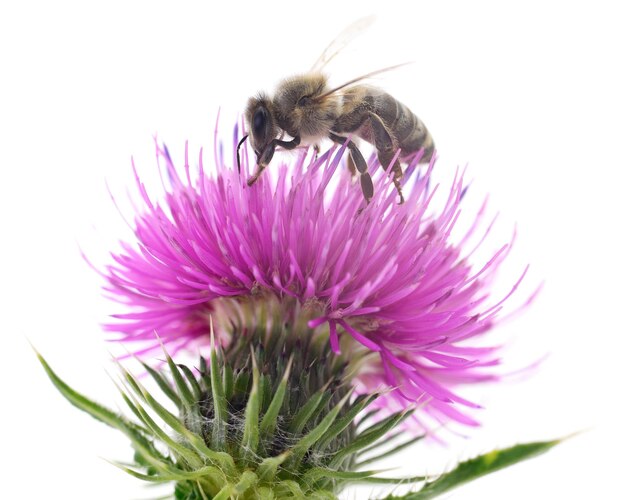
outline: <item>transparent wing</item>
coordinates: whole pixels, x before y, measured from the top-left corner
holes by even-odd
[[[345,88],[377,75],[390,71],[394,70],[412,63],[412,61],[398,64],[377,70],[360,76],[350,80],[334,88],[315,98],[315,100],[320,101],[332,95]]]
[[[375,20],[375,16],[371,15],[360,19],[351,24],[342,31],[324,50],[321,55],[312,67],[310,71],[315,73],[321,72],[328,63],[333,59],[356,37],[371,26]]]

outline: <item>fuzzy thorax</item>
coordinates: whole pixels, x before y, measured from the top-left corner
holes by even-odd
[[[321,74],[306,74],[283,80],[277,89],[273,99],[273,105],[277,115],[279,126],[293,137],[300,136],[305,143],[313,143],[326,138],[333,125],[342,112],[342,100],[340,95],[332,95],[320,100],[318,98],[329,90],[326,77]]]

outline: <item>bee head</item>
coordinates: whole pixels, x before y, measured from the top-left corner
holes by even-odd
[[[278,126],[274,117],[272,103],[264,93],[249,99],[245,114],[246,121],[250,132],[250,140],[259,164],[266,165],[271,160],[275,147],[272,142],[278,134],[279,130]]]

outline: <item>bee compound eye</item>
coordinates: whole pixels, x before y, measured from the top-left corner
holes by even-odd
[[[253,128],[253,132],[256,137],[261,136],[264,132],[265,127],[267,122],[267,111],[263,108],[258,108],[254,113],[252,126]]]

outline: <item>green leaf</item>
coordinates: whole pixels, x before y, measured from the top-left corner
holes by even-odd
[[[192,490],[188,482],[180,482],[176,484],[174,494],[176,500],[181,500],[188,499],[192,493]]]
[[[167,458],[157,451],[153,444],[144,436],[144,429],[129,421],[124,417],[91,400],[74,390],[63,381],[51,368],[45,360],[39,353],[35,351],[39,360],[50,379],[55,386],[61,393],[71,404],[84,411],[96,419],[110,426],[123,432],[131,441],[136,451],[152,466],[161,471],[166,470],[170,465]]]
[[[248,391],[250,383],[250,372],[240,369],[234,373],[234,383],[233,398],[240,396],[244,396],[248,394]]]
[[[223,368],[223,384],[225,396],[228,401],[233,397],[234,391],[234,379],[232,367],[226,364]]]
[[[518,445],[501,450],[496,450],[461,463],[453,470],[443,474],[438,478],[426,484],[421,490],[402,496],[388,496],[385,500],[428,500],[436,497],[470,481],[543,453],[560,443],[563,440],[553,440],[555,441],[537,442]]]
[[[364,448],[370,445],[385,435],[410,415],[413,410],[406,410],[406,411],[395,413],[366,429],[349,444],[334,456],[329,465],[333,468],[338,468],[344,459]]]
[[[300,486],[297,482],[290,480],[281,480],[275,487],[276,497],[281,499],[284,498],[303,500],[307,498],[303,492]]]
[[[197,379],[190,368],[182,364],[176,365],[182,370],[190,385],[193,393],[194,398],[194,402],[199,401],[202,397],[202,389],[198,383]]]
[[[330,395],[326,392],[325,388],[322,388],[313,395],[309,399],[297,412],[290,423],[289,432],[296,434],[301,434],[305,426],[323,401],[329,399]]]
[[[232,458],[229,454],[215,451],[207,447],[202,437],[187,429],[179,419],[165,408],[146,390],[142,390],[141,395],[144,400],[155,413],[168,425],[176,432],[180,434],[195,450],[212,462],[217,464],[224,470],[230,474],[234,469],[234,463]]]
[[[227,402],[220,372],[220,368],[213,328],[212,319],[210,326],[211,334],[210,362],[211,382],[211,386],[214,409],[214,417],[211,442],[213,449],[217,450],[224,451],[226,446],[226,426],[228,422],[228,413]]]
[[[337,500],[338,497],[331,492],[326,490],[316,490],[311,492],[307,493],[306,500]]]
[[[194,407],[195,400],[191,391],[176,364],[166,350],[164,345],[162,347],[163,351],[174,382],[182,401],[184,407],[189,411]]]
[[[307,472],[304,476],[305,482],[314,482],[321,478],[325,478],[345,480],[356,480],[368,478],[380,472],[381,471],[362,471],[358,472],[350,471],[342,471],[321,467],[314,467]]]
[[[385,437],[384,439],[378,440],[369,446],[361,449],[357,452],[357,457],[365,454],[369,454],[374,451],[384,447],[388,445],[399,437],[406,433],[402,430],[393,431],[393,428]]]
[[[170,482],[172,478],[162,475],[157,475],[145,474],[137,471],[129,467],[123,465],[110,462],[119,469],[136,478],[148,482],[153,482],[157,483]]]
[[[379,394],[375,393],[368,395],[363,395],[359,396],[346,413],[333,424],[315,446],[316,449],[323,450],[329,445],[331,441],[349,426],[354,420],[356,416],[377,398]]]
[[[266,486],[260,486],[262,487],[258,487],[256,499],[263,500],[278,500],[273,490]]]
[[[251,463],[256,455],[259,442],[259,411],[260,405],[259,382],[259,371],[254,356],[252,356],[253,364],[253,381],[246,406],[245,411],[245,421],[243,434],[241,444],[241,454],[245,462]]]
[[[172,450],[182,458],[193,468],[197,468],[203,466],[203,462],[198,454],[171,438],[150,416],[141,405],[138,401],[131,401],[129,397],[125,394],[122,395],[127,404],[140,419],[141,421],[145,423],[154,434],[156,436]]]
[[[315,467],[305,474],[305,480],[315,481],[324,478],[339,480],[342,482],[365,483],[372,484],[404,484],[426,480],[425,476],[419,476],[400,478],[393,478],[373,477],[377,474],[384,471],[374,470],[357,472],[353,471],[343,471],[319,467]]]
[[[213,497],[213,500],[228,500],[233,497],[232,496],[233,486],[229,483],[224,485],[220,491]]]
[[[356,468],[359,468],[363,466],[383,459],[393,455],[406,448],[422,440],[426,436],[420,435],[394,446],[389,450],[361,461],[356,464]],[[401,431],[399,434],[403,434]],[[390,437],[389,441],[392,439]]]
[[[337,405],[330,410],[318,425],[307,434],[294,446],[291,449],[293,456],[290,460],[295,464],[298,464],[308,449],[316,443],[332,425],[341,409],[352,395],[352,390],[343,397]]]
[[[197,479],[212,475],[220,478],[220,482],[225,481],[225,476],[218,468],[210,466],[203,467],[192,471],[185,471],[172,468],[170,472],[165,472],[158,475],[146,475],[120,464],[113,462],[109,462],[131,475],[139,479],[150,482],[184,481]]]
[[[270,403],[273,395],[272,386],[273,382],[270,377],[261,373],[259,381],[260,405],[260,412],[264,414],[267,410]],[[256,363],[259,364],[259,362]]]
[[[236,485],[233,492],[236,497],[244,493],[252,487],[257,484],[258,478],[256,474],[251,471],[247,470],[242,473],[240,480]]]
[[[259,481],[263,483],[271,483],[274,479],[279,466],[289,457],[290,453],[291,452],[287,451],[278,456],[274,457],[269,457],[263,460],[259,465],[257,469],[257,473],[259,477]]]
[[[36,351],[36,355],[53,384],[59,391],[71,404],[92,416],[94,418],[116,429],[126,429],[128,422],[126,418],[93,401],[74,390],[63,381],[51,368],[43,357]]]
[[[135,380],[131,374],[124,370],[128,383],[132,388],[160,418],[176,432],[186,439],[189,444],[199,453],[204,456],[209,460],[220,465],[224,469],[232,472],[234,469],[234,464],[231,456],[226,453],[221,453],[214,451],[207,447],[204,441],[200,436],[186,428],[176,415],[173,414],[162,405],[144,388]]]
[[[199,493],[202,500],[209,500],[205,492],[205,488],[202,483],[200,478],[198,479],[197,479],[194,486],[195,488]],[[202,479],[206,484],[206,481],[204,477]]]
[[[161,373],[157,371],[144,362],[141,362],[144,368],[151,376],[155,381],[161,390],[175,405],[179,410],[182,408],[182,402],[180,398],[176,393],[168,381],[164,377]]]
[[[293,360],[293,356],[291,356],[281,381],[263,418],[260,425],[260,432],[264,440],[269,440],[274,434],[277,424],[277,418],[283,403]]]
[[[361,428],[374,416],[380,411],[380,408],[375,408],[365,413],[360,419],[357,425],[357,430]]]
[[[200,356],[200,373],[202,384],[205,389],[209,387],[210,385],[210,373],[206,359],[204,356]]]

